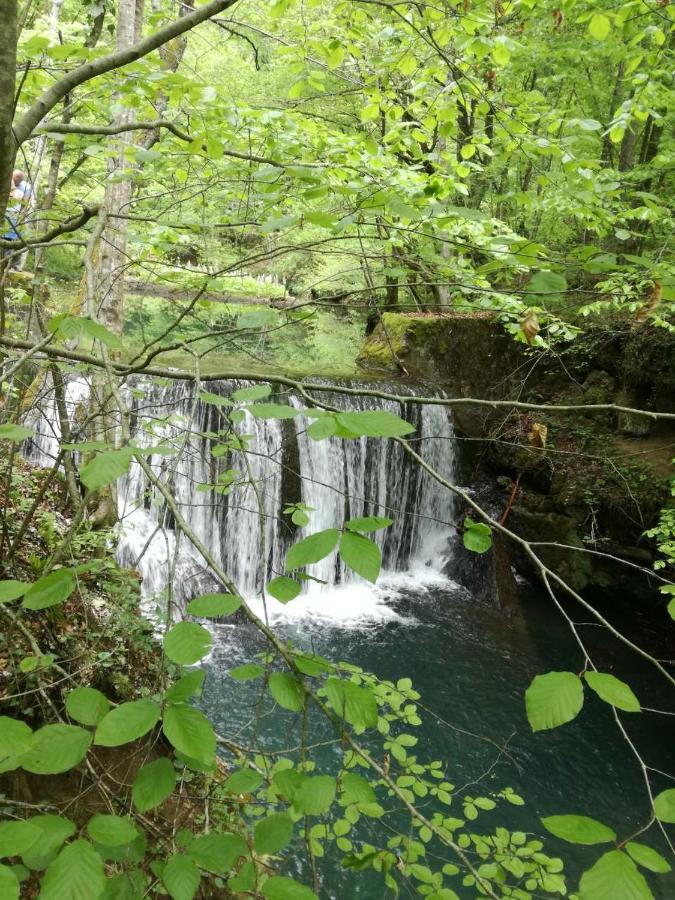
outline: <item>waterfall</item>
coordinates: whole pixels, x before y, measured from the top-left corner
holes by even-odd
[[[35,435],[24,443],[23,454],[27,461],[38,467],[49,467],[53,465],[60,448],[61,431],[55,395],[50,376],[46,376],[33,401],[31,409],[25,417],[25,424],[33,429]],[[72,378],[64,381],[64,406],[71,428],[76,428],[83,406],[90,396],[90,385],[85,378]]]
[[[189,526],[247,599],[256,598],[267,581],[282,572],[286,550],[296,539],[327,528],[340,528],[347,519],[370,514],[392,518],[395,524],[370,535],[382,550],[383,572],[440,571],[446,561],[455,518],[452,493],[443,488],[391,440],[373,438],[312,440],[306,433],[307,419],[301,415],[292,420],[257,419],[246,411],[237,427],[246,451],[225,445],[232,432],[223,413],[232,407],[197,397],[192,383],[176,381],[166,386],[140,380],[126,389],[134,444],[144,448],[172,446],[175,455],[149,452],[147,462],[168,490]],[[160,492],[152,485],[136,461],[118,482],[119,524],[118,562],[137,569],[142,577],[142,592],[145,600],[162,603],[168,587],[179,611],[194,595],[223,588],[201,556],[175,528],[174,514]],[[451,482],[455,477],[455,460],[452,423],[447,410],[441,406],[383,400],[329,392],[323,398],[333,406],[347,410],[386,409],[412,423],[416,430],[409,438],[424,460]],[[304,583],[303,592],[316,592],[338,585],[365,586],[365,582],[344,565],[336,552],[306,570],[316,580]],[[38,463],[54,458],[58,444],[58,422],[52,400],[43,406],[29,454]],[[297,530],[282,509],[299,501],[311,508],[309,525]],[[244,382],[209,382],[210,400],[224,400]],[[71,413],[88,389],[81,379],[68,384]],[[302,409],[303,403],[290,392],[272,399]]]

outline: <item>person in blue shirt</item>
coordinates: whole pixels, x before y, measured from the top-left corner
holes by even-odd
[[[5,218],[9,228],[2,236],[6,239],[11,240],[22,239],[18,228],[25,218],[30,206],[32,194],[32,187],[21,170],[14,170]],[[22,258],[25,254],[14,254],[12,258],[11,267],[17,269],[21,267]]]

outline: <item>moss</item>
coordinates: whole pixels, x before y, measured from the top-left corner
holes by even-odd
[[[9,270],[7,277],[7,286],[11,288],[18,288],[29,292],[32,288],[33,282],[33,277],[32,273],[19,271]]]
[[[365,343],[357,361],[362,368],[377,368],[395,371],[404,366],[418,372],[432,366],[432,358],[443,358],[456,346],[458,337],[464,330],[463,322],[471,322],[470,329],[474,333],[474,323],[481,320],[476,317],[385,312],[382,316],[379,324]]]

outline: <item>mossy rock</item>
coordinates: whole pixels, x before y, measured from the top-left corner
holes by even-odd
[[[33,282],[33,274],[29,272],[10,270],[7,274],[7,279],[6,283],[9,288],[21,289],[28,292],[32,290]]]

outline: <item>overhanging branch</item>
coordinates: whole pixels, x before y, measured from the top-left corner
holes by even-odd
[[[663,421],[675,421],[675,413],[647,410],[627,407],[615,404],[574,404],[564,405],[531,403],[513,400],[495,400],[480,398],[468,398],[428,397],[390,393],[375,389],[340,386],[338,392],[345,395],[370,397],[398,402],[451,407],[462,406],[478,406],[496,409],[517,409],[541,411],[551,413],[586,413],[609,412],[630,414]],[[276,374],[264,374],[239,370],[230,370],[202,373],[198,377],[189,372],[174,368],[126,364],[119,361],[112,361],[111,365],[115,374],[120,377],[139,374],[176,380],[206,382],[237,379],[258,382],[272,382],[303,392],[319,392],[336,393],[335,385],[301,381]],[[46,347],[41,352],[48,356],[72,360],[100,368],[105,368],[104,362],[93,355],[69,350],[62,347]],[[0,335],[0,345],[11,349],[30,350],[34,346],[31,342]]]

